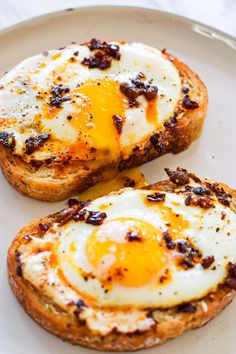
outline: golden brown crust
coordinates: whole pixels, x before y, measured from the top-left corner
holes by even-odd
[[[37,168],[28,165],[20,158],[12,155],[10,150],[0,145],[0,162],[3,173],[9,182],[21,193],[34,198],[47,201],[56,201],[66,199],[76,192],[80,192],[93,185],[107,178],[107,172],[113,171],[112,177],[117,173],[129,168],[135,167],[162,155],[169,152],[176,153],[180,152],[187,148],[193,140],[199,137],[206,113],[208,98],[206,87],[197,75],[187,66],[167,53],[164,53],[167,58],[171,60],[179,71],[181,78],[183,87],[187,86],[190,90],[189,94],[192,100],[198,102],[200,108],[194,109],[185,109],[180,102],[176,112],[177,123],[166,125],[161,133],[157,132],[152,144],[149,139],[143,144],[138,147],[128,159],[123,159],[111,164],[97,168],[90,167],[89,170],[80,164],[76,163],[69,163],[65,165],[53,166],[44,166]]]
[[[10,286],[18,300],[30,316],[45,329],[69,342],[100,350],[110,351],[130,351],[142,349],[162,344],[162,343],[179,335],[188,330],[203,326],[220,312],[232,301],[235,291],[225,286],[221,286],[217,292],[209,295],[199,301],[191,302],[196,308],[196,312],[192,313],[184,313],[175,308],[172,308],[166,311],[162,310],[156,310],[151,314],[156,321],[156,325],[145,331],[125,334],[114,331],[104,336],[94,333],[84,324],[79,322],[75,317],[55,306],[50,299],[44,297],[42,293],[35,289],[22,277],[16,274],[17,262],[16,251],[22,242],[22,237],[37,232],[39,223],[48,223],[57,222],[70,213],[72,209],[55,214],[43,219],[34,222],[24,227],[18,234],[9,249],[8,258],[8,270]],[[169,181],[162,181],[147,188],[166,191],[175,191],[176,185]],[[226,192],[231,194],[233,198],[236,198],[236,192],[222,184],[217,185],[224,188]],[[51,304],[55,311],[49,311],[47,304]],[[215,181],[203,180],[212,183]]]

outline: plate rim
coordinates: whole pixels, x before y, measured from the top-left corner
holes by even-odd
[[[181,15],[158,9],[154,8],[153,6],[149,6],[124,4],[120,4],[112,5],[108,4],[96,5],[91,4],[87,5],[82,5],[50,12],[35,16],[33,16],[26,20],[20,21],[15,24],[5,27],[0,30],[0,38],[10,33],[34,24],[36,21],[42,22],[48,18],[55,16],[58,17],[66,13],[75,12],[95,10],[112,10],[116,9],[118,10],[122,9],[142,11],[143,10],[156,13],[162,15],[171,20],[176,20],[180,23],[195,25],[199,26],[208,31],[212,36],[211,38],[205,34],[199,33],[201,35],[208,39],[213,40],[220,41],[233,50],[236,50],[236,36],[234,36],[218,29],[213,26],[208,25],[200,21],[195,20]],[[233,46],[227,43],[228,41],[233,42]],[[196,30],[195,33],[198,33]]]
[[[72,13],[77,12],[78,17],[83,10],[84,12],[99,9],[113,10],[117,9],[118,12],[120,9],[125,10],[127,9],[130,10],[134,9],[140,11],[141,14],[142,11],[153,12],[155,11],[157,17],[160,16],[164,16],[165,20],[173,21],[173,20],[180,24],[184,25],[187,24],[191,25],[195,24],[201,26],[230,40],[236,41],[236,37],[233,36],[198,21],[179,15],[174,14],[170,12],[164,11],[150,7],[144,6],[117,5],[116,5],[87,5],[83,6],[78,6],[74,7]],[[0,30],[0,37],[13,33],[20,29],[25,29],[29,26],[33,25],[38,22],[40,28],[43,24],[43,21],[50,19],[52,17],[61,18],[65,13],[65,15],[70,13],[69,9],[62,9],[64,10],[59,10],[32,17],[26,20],[21,21],[13,25],[4,28]],[[17,305],[19,311],[23,311],[20,305],[19,307],[16,300],[13,296],[11,292],[10,293],[11,297]],[[82,354],[85,348],[76,346],[77,347],[78,353],[81,351]],[[11,239],[7,238],[7,241],[10,245],[13,239],[10,235]],[[45,338],[44,334],[48,332],[43,331],[43,335],[40,334],[39,338]],[[7,283],[7,278],[6,275],[3,279],[5,284]],[[41,326],[37,325],[37,329],[42,329]],[[56,338],[57,342],[59,343],[61,339]],[[42,205],[39,210],[44,210]],[[63,347],[58,345],[59,350]],[[188,31],[193,31],[190,27]],[[49,337],[54,337],[51,333]],[[27,316],[25,312],[23,316]],[[210,38],[203,37],[205,38],[210,40]],[[211,336],[208,336],[209,341]],[[32,343],[36,341],[33,339]],[[30,318],[31,322],[34,321]],[[70,349],[68,346],[68,352]],[[154,347],[153,349],[159,349]],[[5,297],[5,291],[4,294]]]

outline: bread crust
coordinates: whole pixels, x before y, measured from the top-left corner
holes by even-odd
[[[25,162],[19,157],[12,154],[10,149],[5,147],[1,143],[0,150],[0,163],[3,173],[10,184],[23,194],[39,200],[52,201],[57,201],[65,199],[76,193],[80,192],[93,185],[106,179],[110,170],[112,178],[116,174],[126,169],[138,166],[153,159],[169,152],[176,153],[183,151],[191,144],[191,142],[199,137],[206,113],[208,100],[208,96],[206,88],[204,84],[198,76],[186,65],[166,52],[163,54],[170,60],[171,60],[178,70],[182,81],[182,87],[189,87],[189,93],[192,100],[196,101],[200,106],[196,109],[187,109],[182,106],[182,100],[180,100],[175,112],[177,122],[174,124],[170,122],[169,126],[163,124],[163,130],[156,132],[156,144],[151,143],[150,138],[133,151],[132,155],[127,158],[121,158],[117,161],[98,168],[91,166],[85,166],[81,163],[69,162],[65,164],[44,166],[37,168],[30,165]],[[185,96],[183,92],[182,99]]]
[[[46,298],[22,277],[16,274],[17,262],[16,251],[21,243],[24,235],[30,235],[37,231],[39,222],[48,224],[59,221],[63,218],[67,218],[72,209],[67,210],[53,215],[29,224],[22,229],[18,234],[9,249],[8,256],[8,273],[10,285],[16,297],[26,311],[37,323],[50,332],[67,341],[73,343],[99,350],[110,351],[118,351],[122,352],[143,349],[159,345],[170,339],[178,336],[188,330],[200,327],[212,319],[230,303],[236,292],[225,285],[220,286],[216,292],[208,295],[204,298],[195,302],[190,303],[196,307],[196,312],[192,313],[182,313],[173,308],[166,311],[161,311],[156,317],[156,324],[148,330],[142,332],[126,333],[120,333],[117,331],[113,331],[103,336],[93,332],[83,323],[78,322],[75,317],[58,308],[53,312],[49,311],[46,304],[54,305],[50,299]],[[162,181],[146,188],[151,189],[155,189],[159,191],[174,191],[176,187],[171,181]],[[236,197],[236,192],[225,185],[219,183],[219,187],[223,187],[225,191],[233,196],[233,204]],[[206,180],[211,183],[215,181]]]

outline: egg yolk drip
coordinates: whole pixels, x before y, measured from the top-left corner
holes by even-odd
[[[115,283],[123,286],[134,287],[142,286],[156,283],[162,276],[168,264],[168,254],[160,244],[160,240],[161,231],[150,224],[142,220],[133,218],[117,218],[103,224],[92,233],[87,241],[85,249],[88,260],[93,269],[93,272],[100,281],[108,287]]]
[[[93,186],[79,194],[77,198],[82,201],[93,200],[100,197],[105,195],[113,191],[119,190],[119,189],[130,186],[132,187],[141,188],[148,185],[147,181],[142,173],[139,168],[134,168],[127,171],[121,173],[111,179],[113,171],[111,171],[111,176],[109,175],[107,176],[107,180],[99,183]]]

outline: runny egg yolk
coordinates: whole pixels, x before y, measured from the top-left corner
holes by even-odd
[[[38,96],[45,102],[42,106],[42,114],[44,121],[41,121],[41,115],[36,115],[34,119],[35,124],[41,133],[48,132],[46,120],[56,120],[62,116],[65,121],[62,125],[68,128],[73,128],[75,135],[71,142],[68,136],[61,141],[57,139],[57,135],[54,131],[50,132],[52,138],[54,139],[53,146],[58,154],[67,154],[73,158],[78,158],[82,160],[99,159],[116,159],[122,153],[122,141],[121,136],[124,123],[125,124],[127,112],[130,108],[130,100],[120,91],[120,82],[108,77],[103,78],[89,79],[78,85],[74,90],[70,89],[66,94],[62,92],[62,102],[59,107],[49,103],[55,99],[50,89],[48,92],[40,91],[36,86],[35,88],[38,92]],[[148,100],[146,105],[145,118],[148,123],[155,125],[157,124],[157,97],[152,100]],[[138,109],[142,109],[141,105]]]
[[[130,186],[138,188],[141,188],[149,184],[142,173],[139,168],[134,168],[129,170],[128,170],[121,173],[116,176],[114,171],[109,171],[104,182],[101,182],[93,186],[79,194],[77,198],[82,201],[93,200],[100,197],[105,195],[113,191],[119,190],[119,189]]]
[[[142,220],[133,218],[117,218],[103,224],[92,233],[87,241],[85,249],[87,258],[91,266],[96,277],[104,284],[108,287],[118,283],[120,285],[133,287],[138,286],[150,285],[155,283],[160,279],[164,272],[168,263],[168,257],[167,252],[160,244],[161,230],[156,229],[154,226]]]
[[[81,99],[81,101],[74,103],[75,112],[72,116],[70,123],[77,131],[83,133],[79,137],[86,145],[86,140],[88,136],[88,143],[91,143],[93,147],[99,150],[109,151],[110,155],[116,157],[119,151],[119,137],[120,135],[115,126],[113,119],[113,115],[118,115],[121,119],[125,120],[125,110],[129,108],[128,100],[121,92],[119,88],[121,83],[107,78],[101,79],[90,79],[86,81],[78,88],[77,93]]]

